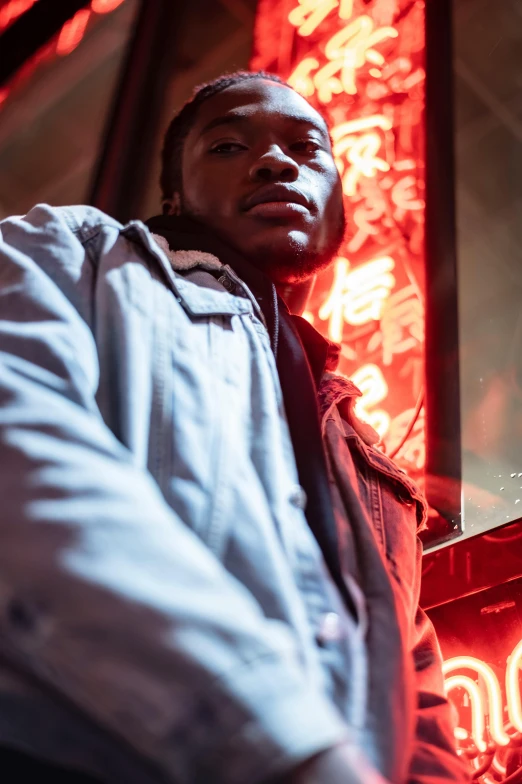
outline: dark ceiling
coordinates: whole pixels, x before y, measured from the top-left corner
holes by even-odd
[[[25,212],[35,203],[44,201],[53,204],[76,203],[87,200],[109,109],[139,0],[127,0],[112,13],[96,18],[79,46],[66,58],[57,58],[38,67],[34,74],[14,89],[0,110],[0,218]],[[250,55],[256,0],[192,0],[180,5],[179,31],[172,59],[172,72],[164,102],[164,112],[159,127],[153,130],[156,138],[155,155],[151,163],[149,180],[143,196],[142,217],[158,210],[159,194],[157,186],[159,153],[162,132],[172,114],[187,99],[194,85],[214,77],[223,71],[246,66]]]

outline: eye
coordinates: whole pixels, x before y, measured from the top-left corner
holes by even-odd
[[[209,151],[210,153],[221,154],[233,153],[247,148],[245,146],[237,142],[228,141],[224,141],[218,143],[211,147]]]
[[[290,147],[291,150],[295,152],[308,153],[314,153],[322,148],[320,143],[309,139],[302,139],[294,142]]]

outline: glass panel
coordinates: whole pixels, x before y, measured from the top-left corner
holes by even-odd
[[[464,536],[474,535],[522,516],[522,87],[522,6],[514,0],[454,0],[454,67],[456,111],[457,206],[462,444],[463,512]]]
[[[55,39],[24,66],[0,97],[0,217],[24,213],[37,202],[47,202],[54,205],[87,202],[92,176],[125,49],[139,0],[92,0],[91,4],[83,9],[65,25]],[[7,11],[21,4],[10,1],[0,6],[0,31],[13,16]]]

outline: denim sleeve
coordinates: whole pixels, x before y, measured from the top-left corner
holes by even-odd
[[[407,784],[465,784],[471,781],[471,774],[462,760],[457,756],[450,707],[444,693],[441,652],[433,625],[424,611],[418,606],[415,618],[413,649],[417,694],[416,739]],[[417,565],[417,599],[419,594],[422,546],[418,540]]]
[[[289,628],[264,616],[254,598],[223,567],[166,504],[156,484],[104,424],[94,399],[99,375],[96,348],[87,320],[92,308],[93,272],[82,244],[58,211],[41,204],[24,217],[0,223],[0,655],[65,697],[96,722],[127,742],[162,770],[167,779],[181,783],[256,784],[289,769],[323,749],[347,739],[347,726],[329,700],[308,682]]]

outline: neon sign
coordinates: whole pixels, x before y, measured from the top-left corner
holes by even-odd
[[[383,448],[390,453],[400,444],[397,460],[406,471],[421,478],[425,455],[422,395],[424,348],[423,244],[424,240],[424,4],[421,0],[326,0],[258,0],[252,69],[266,69],[282,76],[326,117],[330,128],[335,161],[342,180],[349,231],[331,270],[318,280],[304,315],[313,325],[342,346],[340,372],[352,378],[364,392],[357,411],[381,434]]]
[[[507,659],[503,685],[491,666],[479,659],[471,656],[459,656],[444,661],[445,691],[458,713],[458,725],[454,730],[460,754],[471,759],[476,769],[485,768],[480,778],[487,784],[493,784],[499,779],[490,777],[497,774],[503,776],[507,772],[503,759],[509,746],[518,745],[520,736],[515,737],[517,733],[522,733],[522,699],[519,679],[522,668],[522,641],[519,641]]]
[[[4,31],[8,26],[32,7],[39,0],[10,0],[1,6],[0,11],[0,32]]]
[[[81,9],[70,19],[64,24],[59,32],[51,42],[43,46],[30,60],[25,63],[8,85],[0,90],[0,107],[6,99],[13,88],[32,74],[39,64],[56,56],[63,57],[68,55],[77,48],[86,33],[87,27],[93,16],[106,14],[113,11],[122,4],[124,0],[91,0],[89,6]],[[39,0],[9,0],[0,9],[0,34],[18,18],[28,11]]]

